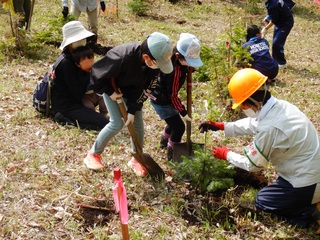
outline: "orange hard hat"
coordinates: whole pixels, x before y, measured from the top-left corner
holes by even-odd
[[[263,85],[267,79],[267,77],[262,74],[258,71],[254,69],[250,68],[244,68],[235,73],[231,79],[228,85],[228,90],[234,101],[234,103],[231,109],[235,109],[247,99]]]

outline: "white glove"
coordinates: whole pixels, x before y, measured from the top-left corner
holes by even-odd
[[[267,32],[267,28],[264,27],[261,31],[262,37],[263,38],[266,36]]]
[[[128,112],[127,119],[127,120],[125,124],[127,126],[131,123],[129,122],[133,123],[134,121],[134,115],[129,113]]]
[[[123,94],[121,93],[117,94],[119,93],[114,92],[113,93],[110,97],[113,101],[115,101],[123,96]]]
[[[189,121],[190,123],[192,119],[187,115],[186,115],[183,117],[182,118],[185,122]]]

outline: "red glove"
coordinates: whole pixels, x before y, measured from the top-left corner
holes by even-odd
[[[217,122],[208,121],[201,123],[199,127],[199,129],[201,133],[206,132],[209,130],[215,131],[220,130],[224,130],[224,122]]]
[[[213,154],[215,158],[226,160],[227,160],[227,154],[229,151],[230,150],[226,147],[225,146],[219,147],[214,146],[212,151],[212,155]]]

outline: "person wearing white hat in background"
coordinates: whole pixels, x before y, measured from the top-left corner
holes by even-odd
[[[125,125],[132,123],[139,142],[143,148],[144,129],[144,125],[142,113],[142,106],[155,86],[160,72],[170,73],[173,69],[171,58],[173,48],[170,39],[165,35],[158,32],[154,32],[147,37],[142,43],[137,42],[122,44],[115,47],[108,51],[104,57],[93,64],[91,79],[94,83],[94,90],[99,93],[102,93],[110,116],[110,121],[98,135],[91,149],[88,153],[84,160],[85,165],[90,169],[97,170],[103,168],[101,155],[107,145],[112,138],[121,131],[124,125],[120,109],[116,100],[123,96],[127,109],[128,116]],[[138,176],[146,176],[148,171],[133,157],[128,164]],[[120,90],[122,94],[117,94],[112,84],[112,79]],[[134,153],[136,150],[133,144],[131,145]]]
[[[55,70],[55,80],[51,90],[51,96],[52,108],[55,115],[54,120],[64,124],[68,123],[86,129],[101,130],[109,121],[106,117],[92,109],[83,106],[82,102],[82,98],[87,90],[90,80],[90,72],[83,71],[78,66],[72,56],[73,50],[80,46],[85,46],[87,38],[94,35],[92,32],[86,30],[79,21],[70,21],[62,27],[63,36],[63,40],[60,47],[62,51],[63,59],[58,65]]]
[[[71,0],[71,7],[70,11],[71,15],[75,17],[75,20],[78,20],[81,14],[81,12],[83,12],[87,14],[89,26],[88,30],[94,33],[88,40],[88,43],[90,43],[90,48],[92,48],[95,53],[102,55],[104,55],[107,50],[103,47],[101,45],[97,44],[98,34],[98,5],[97,0]],[[69,13],[69,9],[68,0],[62,0],[62,4],[63,8],[62,13],[65,19],[67,17]],[[106,7],[104,0],[100,0],[100,7],[103,12],[105,11]]]
[[[188,115],[185,107],[182,103],[178,96],[179,89],[184,85],[187,75],[188,67],[197,68],[201,67],[203,64],[200,58],[200,42],[197,37],[189,33],[181,33],[176,47],[174,48],[171,60],[174,67],[174,71],[168,74],[162,73],[160,75],[160,79],[155,90],[150,94],[151,104],[154,108],[161,119],[165,121],[166,125],[161,135],[160,144],[160,148],[167,148],[168,152],[167,156],[168,160],[172,160],[174,145],[180,143],[185,130],[185,125],[183,121],[191,121],[191,119]]]

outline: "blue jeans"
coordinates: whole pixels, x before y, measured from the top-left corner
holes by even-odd
[[[121,131],[124,125],[121,112],[117,102],[112,100],[107,94],[103,93],[103,97],[110,117],[109,122],[99,133],[91,149],[91,152],[101,154],[111,139]],[[144,124],[143,120],[142,111],[136,111],[134,120],[133,127],[137,135],[138,141],[143,148],[144,128]],[[133,152],[136,152],[132,139],[130,139],[132,147]],[[125,104],[126,100],[127,99],[123,99]]]

